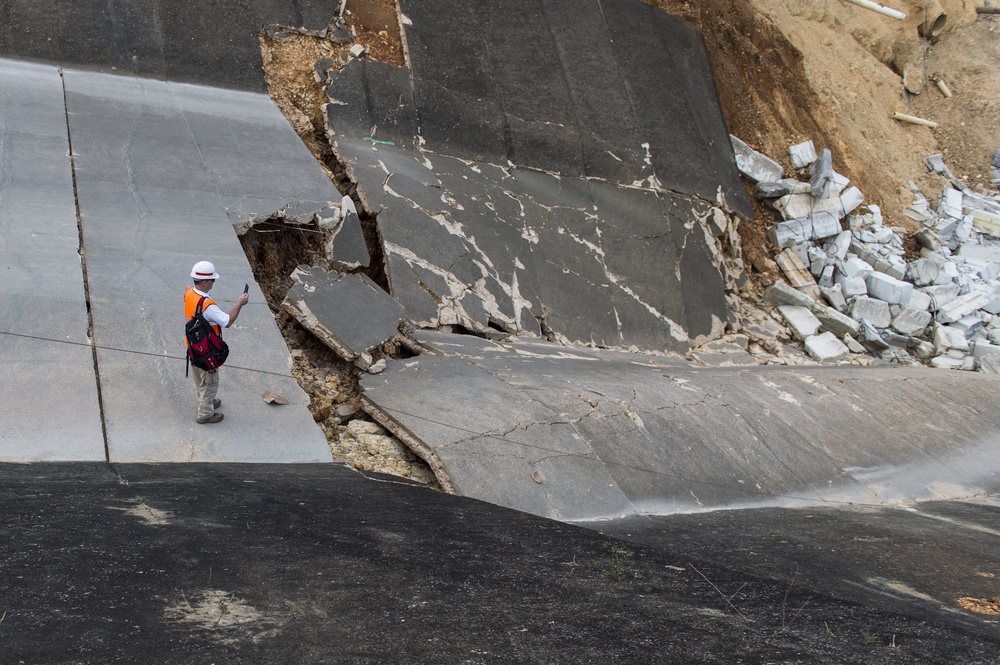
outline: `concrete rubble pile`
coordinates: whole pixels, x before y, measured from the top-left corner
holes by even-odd
[[[777,163],[733,138],[738,167],[756,183],[758,197],[781,214],[783,220],[769,230],[770,241],[780,250],[775,259],[789,283],[776,282],[765,290],[764,302],[776,306],[781,318],[813,359],[835,361],[865,351],[890,362],[996,373],[1000,370],[1000,195],[975,192],[950,172],[939,154],[926,158],[927,167],[948,181],[938,196],[931,201],[911,182],[915,200],[904,213],[923,227],[913,235],[920,256],[904,248],[905,229],[886,225],[878,205],[863,205],[864,195],[833,169],[830,150],[816,151],[811,140],[790,148],[789,156],[794,168],[810,177],[808,182],[786,177]]]

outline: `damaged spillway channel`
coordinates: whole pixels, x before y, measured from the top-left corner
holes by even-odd
[[[361,271],[367,261],[352,261],[339,254],[330,255],[327,250],[346,224],[361,225],[350,199],[346,196],[340,204],[316,209],[290,205],[267,217],[258,218],[237,227],[242,246],[291,354],[293,376],[310,398],[309,411],[327,439],[333,457],[362,472],[384,473],[409,479],[438,488],[435,477],[427,465],[408,448],[379,425],[368,418],[360,408],[359,371],[382,367],[388,358],[405,357],[410,354],[397,338],[395,327],[384,338],[357,354],[326,332],[302,298],[311,286],[305,285],[306,277],[321,274],[350,288],[355,286],[372,291],[375,283]],[[360,233],[354,245],[355,257],[360,257],[365,240]]]

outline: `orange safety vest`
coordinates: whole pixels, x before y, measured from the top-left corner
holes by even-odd
[[[198,294],[192,286],[188,286],[185,293],[184,300],[185,321],[190,320],[195,314],[198,303],[202,296]],[[203,313],[209,306],[218,303],[207,296],[202,307]],[[221,327],[213,323],[212,327],[216,333],[221,335]],[[185,346],[189,343],[185,337]]]

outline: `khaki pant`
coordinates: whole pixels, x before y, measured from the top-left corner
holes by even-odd
[[[214,412],[213,402],[217,396],[219,384],[219,379],[218,370],[208,371],[202,370],[192,365],[191,370],[197,389],[199,402],[197,411],[196,418],[205,418],[211,416]]]

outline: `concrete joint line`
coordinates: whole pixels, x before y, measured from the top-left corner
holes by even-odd
[[[67,137],[75,206],[75,210],[79,240],[79,249],[88,322],[88,336],[92,353],[98,403],[106,462],[110,462],[110,456],[106,418],[104,408],[96,339],[86,258],[85,241],[78,186],[76,165],[71,132],[66,85],[64,70],[60,67],[59,72],[63,90]]]

